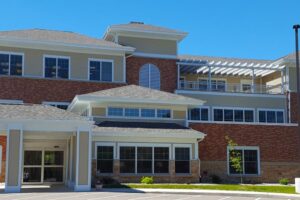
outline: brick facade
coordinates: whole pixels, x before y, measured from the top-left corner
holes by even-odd
[[[208,135],[199,144],[199,155],[201,162],[201,173],[208,176],[214,174],[221,176],[225,181],[235,179],[227,176],[227,143],[225,137],[227,135],[232,139],[240,146],[258,146],[260,150],[261,174],[259,177],[253,177],[247,178],[248,181],[259,182],[276,182],[282,177],[294,179],[293,178],[300,175],[300,132],[299,127],[295,126],[246,125],[230,124],[217,124],[213,123],[209,124],[194,123],[189,126]]]
[[[155,65],[159,68],[160,72],[161,79],[161,90],[173,93],[177,87],[177,69],[176,60],[172,59],[167,59],[149,58],[135,57],[133,56],[126,59],[126,76],[127,82],[128,84],[132,84],[139,85],[139,71],[141,67],[145,64],[150,63]]]
[[[299,111],[298,111],[300,108],[298,108],[297,103],[297,93],[295,92],[291,92],[290,94],[289,92],[290,100],[290,108],[291,116],[290,114],[292,124],[293,123],[297,123],[297,121],[299,121],[300,119],[298,120],[297,119],[297,115]]]
[[[0,166],[1,167],[0,182],[4,182],[5,180],[5,170],[6,166],[5,168],[6,164],[6,136],[0,136],[0,144],[2,147],[2,166]]]

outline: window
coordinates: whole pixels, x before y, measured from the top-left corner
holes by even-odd
[[[167,109],[158,109],[157,112],[157,117],[160,118],[171,118],[171,110]]]
[[[262,123],[284,123],[284,111],[282,110],[260,110],[258,111],[259,113],[259,122]]]
[[[109,107],[108,110],[108,115],[111,116],[123,116],[123,108]]]
[[[175,147],[175,173],[190,173],[190,148],[188,147]]]
[[[139,109],[137,108],[125,108],[125,116],[132,117],[139,117]]]
[[[199,90],[205,91],[208,90],[208,80],[206,79],[199,79]]]
[[[112,82],[113,80],[113,61],[91,59],[90,59],[89,60],[89,80],[97,81]]]
[[[254,110],[252,109],[248,109],[230,108],[213,108],[213,117],[214,121],[218,121],[233,122],[254,122]]]
[[[114,150],[113,146],[97,146],[97,172],[102,173],[113,173],[113,160]]]
[[[135,173],[135,159],[136,151],[135,153],[136,148],[134,146],[132,147],[120,147],[120,173]]]
[[[4,99],[0,99],[0,104],[5,105],[19,105],[23,104],[23,101],[21,100],[14,100]]]
[[[169,173],[169,148],[167,147],[154,147],[154,173]]]
[[[224,80],[211,80],[211,90],[214,91],[220,91],[224,92],[226,87],[226,81]]]
[[[137,173],[152,173],[152,147],[137,147]]]
[[[145,117],[154,118],[155,116],[155,109],[141,109],[141,117]]]
[[[69,69],[70,65],[69,60],[71,59],[67,57],[53,56],[45,56],[44,59],[44,77],[49,78],[55,78],[68,79],[69,77]]]
[[[239,172],[237,172],[230,162],[230,156],[233,154],[230,152],[234,151],[239,153],[241,157],[242,165],[242,174],[245,175],[258,175],[259,173],[259,151],[257,147],[235,147],[235,149],[234,150],[230,150],[228,147],[228,168],[229,174],[239,174]]]
[[[139,85],[141,86],[150,88],[160,90],[160,72],[157,66],[156,66],[152,64],[146,64],[142,66],[139,73]]]
[[[208,121],[209,119],[209,109],[207,108],[192,108],[194,109],[189,109],[189,120],[205,121]]]
[[[66,102],[44,102],[41,104],[48,105],[59,108],[65,110],[67,110],[70,103]]]
[[[22,75],[23,67],[23,54],[9,53],[1,53],[0,51],[0,75],[5,75],[20,76]]]
[[[180,76],[180,80],[179,78],[180,84],[180,88],[185,88],[185,77],[184,76]]]
[[[242,91],[245,92],[251,92],[251,84],[242,84]]]

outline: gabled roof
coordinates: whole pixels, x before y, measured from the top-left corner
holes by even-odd
[[[109,49],[128,50],[132,51],[135,49],[130,47],[125,47],[121,45],[101,39],[91,37],[77,33],[65,31],[50,30],[42,29],[28,29],[26,30],[1,31],[0,32],[0,40],[7,40],[22,41],[33,42],[48,43],[60,45],[69,45],[96,48],[105,48]]]
[[[88,118],[81,116],[71,112],[47,105],[25,104],[21,105],[0,105],[0,120],[53,120],[57,121],[62,120],[71,120],[88,121]]]
[[[292,52],[294,53],[291,53],[278,59],[277,58],[277,63],[279,61],[280,64],[282,61],[282,63],[287,62],[292,62],[292,63],[296,62],[296,52]],[[300,57],[300,51],[299,53],[299,59]]]
[[[139,86],[135,85],[127,85],[129,86],[124,86],[95,92],[76,96],[75,99],[85,101],[108,101],[112,102],[147,103],[177,105],[198,105],[196,106],[203,105],[204,101],[175,94],[157,90]]]

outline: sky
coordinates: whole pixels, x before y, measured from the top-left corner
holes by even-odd
[[[140,21],[148,24],[166,27],[187,32],[190,34],[179,44],[179,54],[184,54],[229,57],[263,59],[276,59],[286,55],[294,51],[294,31],[292,28],[293,24],[300,23],[300,0],[186,0],[70,0],[66,1],[62,0],[1,0],[0,23],[0,31],[7,30],[38,28],[57,30],[72,31],[88,35],[93,37],[102,38],[106,28],[110,25],[127,23],[131,21]]]

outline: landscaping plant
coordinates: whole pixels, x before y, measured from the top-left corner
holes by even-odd
[[[242,185],[243,181],[243,177],[242,174],[243,174],[242,157],[241,153],[234,148],[237,146],[238,146],[238,144],[232,140],[229,136],[225,136],[226,141],[227,139],[227,143],[229,150],[229,162],[231,167],[233,167],[236,172],[240,174],[240,182]]]
[[[142,177],[141,179],[141,183],[144,184],[153,184],[154,180],[153,181],[153,177]]]
[[[283,178],[279,180],[279,183],[282,185],[288,185],[289,183],[289,179],[285,178]]]

